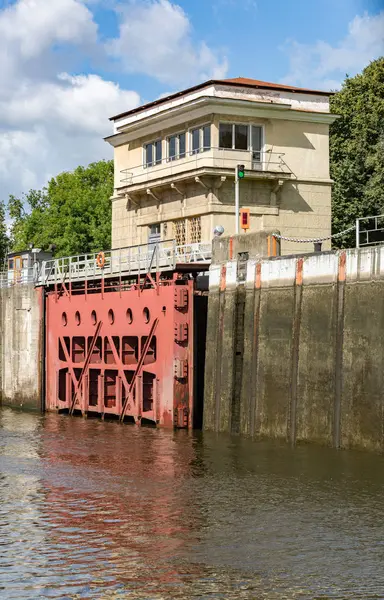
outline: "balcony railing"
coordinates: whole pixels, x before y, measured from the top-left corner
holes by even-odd
[[[246,170],[290,175],[294,174],[285,161],[285,153],[268,152],[257,152],[211,148],[194,153],[188,153],[183,157],[177,157],[173,159],[166,158],[148,165],[144,164],[121,170],[120,183],[124,185],[133,185],[147,182],[155,179],[180,175],[186,172],[204,168],[224,170],[234,170],[237,164],[244,164]]]
[[[104,266],[98,267],[98,253],[86,254],[60,258],[47,261],[43,261],[32,269],[26,269],[19,272],[10,271],[0,272],[0,287],[10,287],[23,284],[48,285],[73,282],[111,277],[143,275],[150,272],[175,270],[177,264],[198,263],[204,264],[210,263],[212,248],[211,242],[191,243],[177,247],[175,240],[153,243],[117,249],[103,252]]]
[[[0,272],[0,288],[12,287],[15,285],[24,285],[28,284],[35,283],[38,277],[38,266],[37,264],[33,267],[29,268],[25,268],[17,270],[12,270],[4,271]]]

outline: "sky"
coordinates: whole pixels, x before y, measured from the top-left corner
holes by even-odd
[[[320,89],[338,89],[345,76],[357,74],[372,60],[384,54],[384,0],[277,0],[273,2],[265,0],[0,0],[0,200],[7,202],[9,194],[19,196],[32,188],[41,188],[52,177],[63,171],[98,160],[112,158],[112,149],[102,138],[112,133],[111,116],[157,98],[209,79],[239,76]]]

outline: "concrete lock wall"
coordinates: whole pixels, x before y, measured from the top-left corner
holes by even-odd
[[[204,429],[239,433],[259,438],[279,438],[293,442],[316,442],[336,447],[384,450],[383,418],[384,400],[384,247],[270,259],[249,258],[246,264],[246,275],[238,261],[215,262],[211,265],[205,382]]]
[[[44,330],[43,323],[43,290],[32,285],[17,285],[10,288],[0,288],[0,392],[1,404],[35,410],[42,410],[42,366],[44,346],[43,339]]]

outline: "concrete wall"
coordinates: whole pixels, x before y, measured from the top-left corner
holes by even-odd
[[[259,438],[277,438],[295,442],[316,442],[330,446],[384,451],[383,417],[384,408],[384,248],[361,249],[272,259],[253,258],[247,261],[245,282],[239,285],[239,267],[234,260],[211,266],[205,382],[204,428],[212,430],[239,433]]]
[[[43,297],[41,288],[36,288],[32,285],[18,285],[11,288],[0,288],[0,395],[2,404],[36,410],[41,410],[42,386],[43,328]]]
[[[235,230],[234,180],[229,179],[222,183],[219,178],[207,177],[202,178],[207,189],[195,182],[177,184],[179,192],[168,187],[156,192],[159,201],[145,193],[131,200],[126,198],[114,198],[112,206],[112,247],[116,248],[145,243],[148,239],[148,226],[160,222],[162,239],[174,238],[174,221],[181,219],[188,219],[198,216],[201,220],[201,234],[202,242],[212,240],[213,230],[216,225],[222,225],[227,235],[232,235]],[[245,180],[240,183],[240,205],[250,209],[250,229],[248,233],[273,229],[278,230],[286,237],[299,237],[308,238],[329,236],[331,227],[331,185],[319,182],[305,183],[285,181],[275,193],[276,180],[269,181]],[[313,249],[313,244],[293,243],[282,241],[282,254],[308,252]],[[330,242],[326,241],[323,249],[330,249]],[[190,242],[188,234],[186,242]]]

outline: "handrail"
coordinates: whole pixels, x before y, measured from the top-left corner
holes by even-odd
[[[236,164],[240,163],[245,165],[245,169],[253,171],[263,171],[281,173],[293,175],[293,172],[285,161],[285,153],[266,150],[258,151],[247,150],[227,149],[216,147],[211,147],[194,151],[187,152],[182,156],[178,156],[173,159],[167,157],[155,162],[148,164],[142,163],[120,170],[121,176],[120,183],[125,183],[131,185],[136,182],[138,183],[165,176],[164,170],[169,175],[175,175],[195,168],[210,167],[235,169]]]
[[[66,277],[71,283],[84,280],[101,279],[107,276],[139,275],[156,271],[173,271],[178,263],[206,263],[210,262],[212,251],[211,242],[205,242],[191,243],[177,246],[174,239],[164,241],[139,245],[105,251],[105,264],[101,269],[96,264],[97,253],[82,254],[43,261],[39,270],[34,270],[24,277],[15,278],[13,271],[0,272],[0,287],[8,287],[22,283],[33,283],[37,285],[61,284]]]

